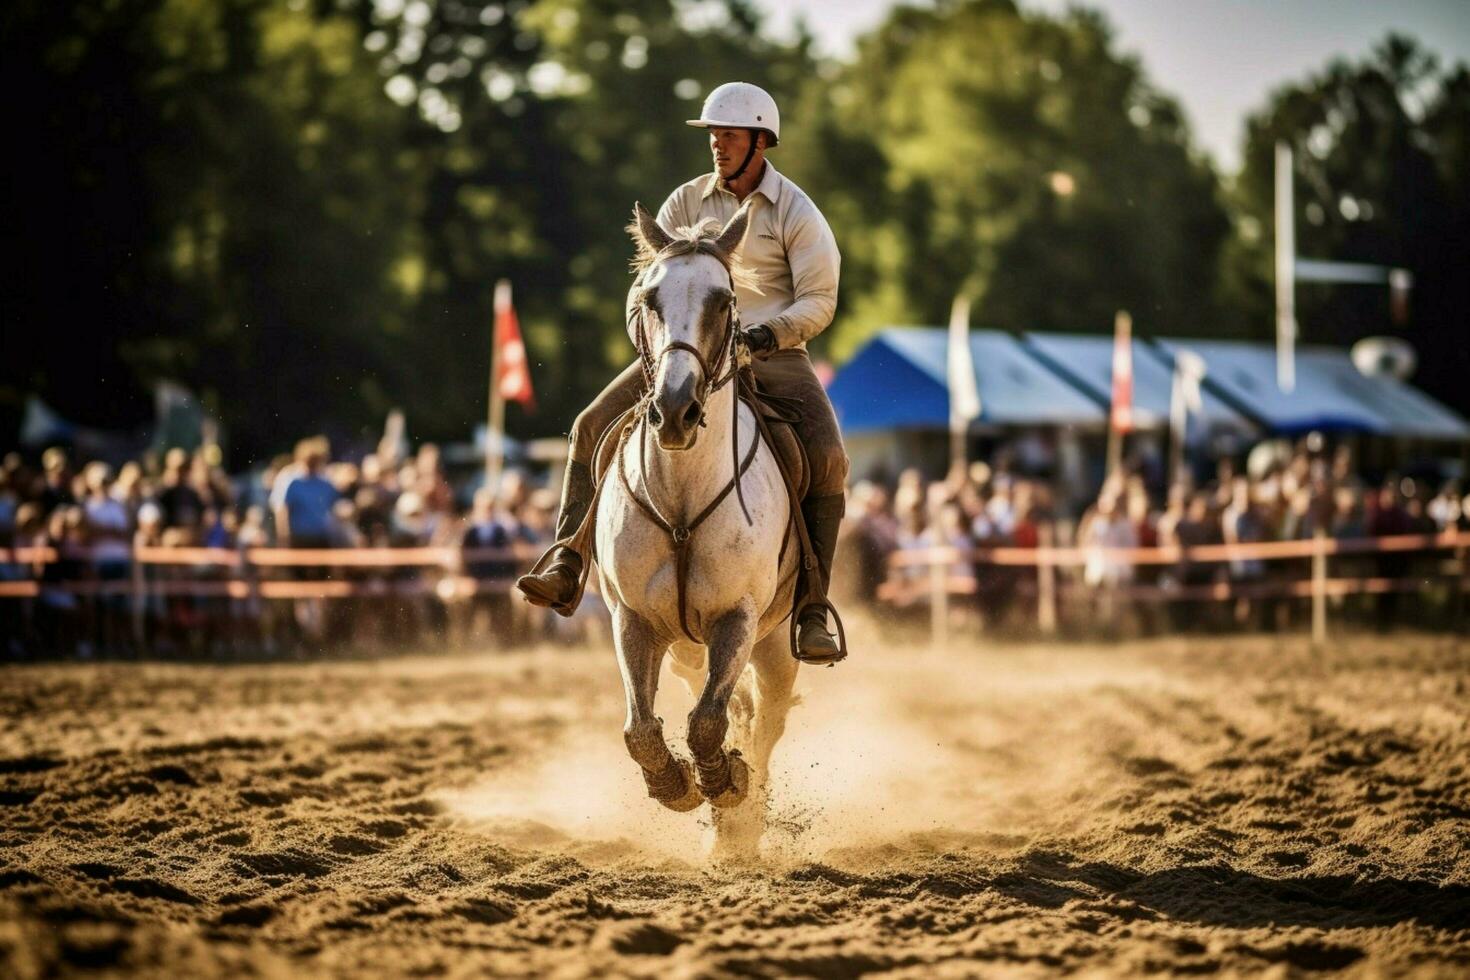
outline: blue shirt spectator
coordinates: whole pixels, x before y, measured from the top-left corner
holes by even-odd
[[[276,502],[276,533],[287,532],[290,545],[297,547],[330,547],[330,536],[334,520],[333,508],[340,495],[336,487],[323,476],[328,451],[323,438],[311,438],[298,443],[296,454],[297,466],[294,473],[287,478]]]
[[[325,538],[329,535],[332,525],[332,509],[339,496],[337,489],[325,478],[312,472],[296,476],[287,486],[282,499],[287,512],[289,533],[293,539],[310,539]]]

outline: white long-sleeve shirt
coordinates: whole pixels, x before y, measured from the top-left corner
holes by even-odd
[[[735,289],[741,320],[745,326],[765,325],[771,329],[780,348],[801,347],[829,326],[835,313],[841,257],[827,221],[804,191],[766,162],[764,176],[748,198],[749,224],[736,258],[756,275],[759,293],[737,283]],[[734,216],[742,204],[714,173],[694,178],[673,191],[658,212],[657,222],[668,233],[713,218],[723,226]],[[630,335],[632,302],[637,286],[629,293]]]

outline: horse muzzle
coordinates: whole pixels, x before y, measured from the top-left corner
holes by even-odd
[[[660,390],[650,406],[650,420],[654,426],[660,448],[669,451],[682,451],[691,448],[695,442],[704,417],[704,407],[694,376],[690,375],[674,386],[665,386]]]

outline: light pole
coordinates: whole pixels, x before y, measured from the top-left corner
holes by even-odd
[[[1296,253],[1294,213],[1293,152],[1287,141],[1277,141],[1275,145],[1275,260],[1277,363],[1278,385],[1283,392],[1293,392],[1295,382],[1294,349],[1298,331],[1294,301],[1296,281],[1359,284],[1383,284],[1389,287],[1396,321],[1406,317],[1408,295],[1414,281],[1410,270],[1366,263],[1332,261],[1300,258]]]

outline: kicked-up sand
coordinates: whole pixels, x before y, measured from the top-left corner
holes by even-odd
[[[888,640],[863,642],[840,668],[804,671],[787,736],[776,752],[764,858],[738,867],[705,861],[709,809],[677,815],[650,801],[621,741],[623,695],[610,649],[280,665],[52,665],[0,667],[0,976],[23,978],[101,972],[175,976],[992,976],[1230,974],[1470,976],[1470,641],[1441,636],[1346,638],[1315,654],[1302,639],[1234,638],[1155,641],[1113,646],[973,644],[938,653]],[[677,750],[690,697],[666,672],[659,708]]]

